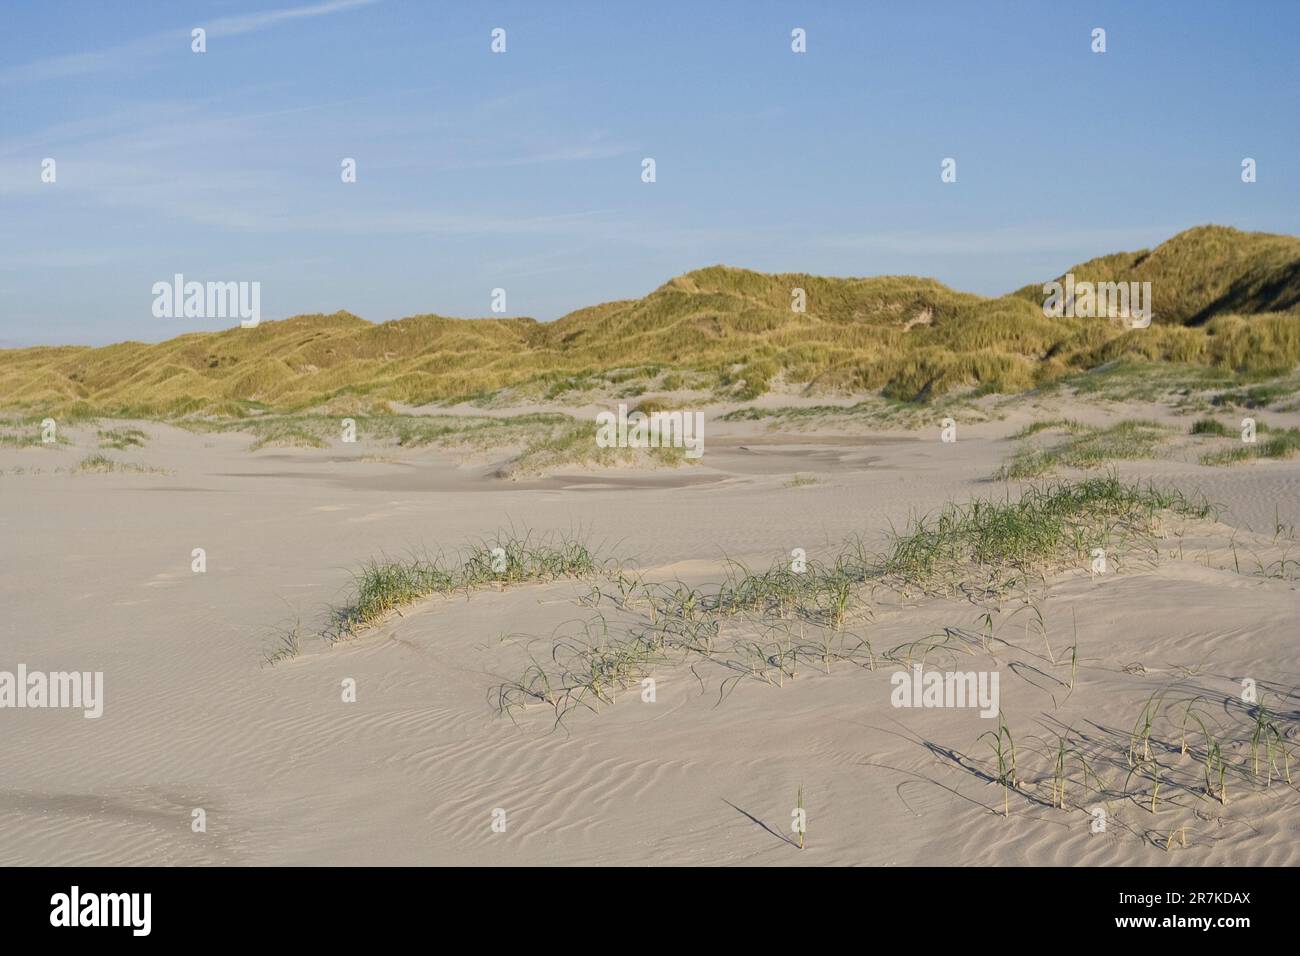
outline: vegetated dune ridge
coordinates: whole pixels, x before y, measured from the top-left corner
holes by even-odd
[[[772,429],[766,421],[711,419],[706,458],[688,471],[571,472],[535,484],[494,481],[492,463],[466,468],[438,446],[398,446],[362,435],[356,445],[248,450],[248,436],[145,423],[113,430],[105,455],[146,469],[76,472],[71,465],[105,445],[94,425],[69,424],[58,446],[0,446],[4,668],[103,670],[104,716],[90,721],[74,710],[5,710],[0,790],[0,864],[818,864],[1297,865],[1300,769],[1265,737],[1252,765],[1252,707],[1241,702],[1242,678],[1254,679],[1290,754],[1295,749],[1300,498],[1295,460],[1258,460],[1237,468],[1205,467],[1195,457],[1119,462],[1122,480],[1199,492],[1224,509],[1215,521],[1159,511],[1130,538],[1108,543],[1107,569],[1092,573],[1091,539],[1027,590],[986,599],[973,573],[945,593],[854,586],[833,663],[820,657],[821,612],[726,616],[711,660],[694,653],[654,665],[655,701],[643,701],[640,682],[605,687],[613,702],[557,714],[544,700],[499,714],[500,688],[567,664],[585,639],[621,641],[650,611],[638,596],[623,610],[614,576],[486,586],[417,601],[332,646],[317,635],[354,589],[352,570],[369,557],[398,561],[529,527],[540,535],[576,532],[645,581],[714,593],[735,559],[761,571],[805,548],[813,574],[824,574],[854,534],[870,549],[946,503],[1018,496],[1021,486],[989,481],[1029,423],[1069,414],[1098,429],[1141,413],[1186,431],[1187,417],[1124,403],[1090,408],[1072,397],[1048,396],[997,421],[962,425],[957,443],[939,442],[937,428],[886,436]],[[1000,707],[1017,751],[1014,787],[1003,786],[989,734],[1001,724],[970,709],[893,707],[891,678],[913,661],[932,669],[1000,673]],[[807,811],[806,849],[798,850],[790,825],[800,786]],[[301,652],[266,663],[295,622],[302,632]],[[1214,763],[1206,781],[1211,735],[1227,761],[1226,796]],[[1067,740],[1062,807],[1056,803],[1058,737]],[[1159,714],[1145,735],[1140,716],[1159,693]],[[195,547],[206,549],[206,573],[190,570]],[[737,650],[739,637],[760,642],[763,656]],[[192,830],[194,810],[205,811],[206,833]],[[341,699],[347,679],[355,681],[356,703]]]
[[[47,413],[161,417],[197,412],[240,415],[259,408],[300,409],[336,401],[421,404],[479,397],[511,387],[527,398],[550,399],[616,368],[622,380],[641,377],[670,391],[685,388],[740,400],[755,398],[779,380],[817,390],[880,391],[892,399],[928,399],[960,388],[1013,393],[1122,358],[1206,366],[1232,373],[1276,375],[1300,363],[1300,238],[1205,226],[1183,232],[1150,251],[1109,255],[1072,268],[1079,281],[1151,281],[1155,324],[1142,330],[1099,319],[1045,317],[1040,285],[992,299],[955,291],[933,280],[913,277],[827,278],[796,274],[771,275],[718,266],[681,275],[641,299],[602,303],[543,324],[527,318],[456,319],[427,314],[375,325],[348,313],[300,316],[251,328],[188,334],[158,344],[122,343],[101,348],[47,347],[0,351],[0,395],[4,406]],[[793,288],[807,292],[807,312],[791,311]]]

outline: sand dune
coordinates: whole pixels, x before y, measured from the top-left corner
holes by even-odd
[[[556,637],[602,618],[616,629],[625,614],[590,602],[591,581],[559,580],[427,599],[342,643],[315,638],[329,606],[345,600],[357,562],[375,555],[454,547],[507,527],[578,533],[650,580],[716,585],[731,558],[761,569],[803,547],[811,560],[828,559],[853,534],[869,542],[946,502],[1006,492],[991,476],[1013,446],[1006,436],[1051,410],[1038,408],[966,428],[952,445],[927,432],[776,428],[712,417],[704,462],[684,468],[587,471],[516,482],[493,477],[493,455],[359,445],[249,451],[246,435],[195,433],[147,422],[148,444],[109,456],[150,466],[147,473],[72,474],[56,471],[92,451],[94,429],[72,430],[70,448],[0,448],[4,667],[105,672],[104,716],[93,721],[72,710],[7,710],[5,762],[0,772],[0,863],[499,864],[1297,864],[1297,787],[1275,777],[1269,786],[1235,782],[1227,805],[1203,794],[1200,738],[1182,755],[1167,722],[1152,735],[1165,776],[1155,813],[1141,777],[1122,798],[1134,721],[1152,693],[1195,698],[1235,733],[1230,759],[1245,766],[1246,709],[1235,705],[1244,676],[1253,678],[1290,736],[1296,729],[1300,607],[1286,526],[1300,525],[1297,466],[1282,460],[1223,470],[1176,458],[1121,463],[1119,473],[1201,492],[1223,507],[1217,519],[1162,528],[1158,554],[1124,556],[1104,575],[1080,567],[1054,572],[1035,599],[1042,627],[1004,600],[989,650],[965,642],[918,652],[928,667],[1000,673],[1000,707],[1018,746],[1019,786],[1000,787],[986,733],[999,724],[968,709],[892,707],[891,676],[907,667],[882,652],[955,629],[975,634],[983,609],[961,595],[867,594],[846,629],[869,639],[877,659],[828,667],[806,659],[791,679],[730,681],[725,665],[707,661],[656,668],[653,704],[631,686],[598,713],[574,709],[558,729],[547,705],[498,715],[492,690],[550,652]],[[1112,795],[1085,792],[1080,773],[1071,770],[1065,809],[1052,806],[1052,750],[1068,730]],[[303,653],[267,667],[277,625],[302,620]],[[806,794],[807,848],[798,850],[791,817],[800,785]],[[1143,407],[1054,409],[1098,420],[1148,413]],[[206,549],[207,572],[191,571],[192,549]],[[341,701],[341,681],[356,680],[356,703]],[[191,831],[193,809],[206,811],[206,833]],[[1105,809],[1107,829],[1093,833],[1094,806]],[[505,832],[492,830],[495,809],[505,810]]]

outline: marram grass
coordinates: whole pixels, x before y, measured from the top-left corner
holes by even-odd
[[[456,319],[424,314],[376,325],[350,314],[305,315],[244,329],[188,334],[156,344],[128,342],[102,348],[46,347],[0,351],[0,393],[9,407],[50,413],[157,418],[267,410],[298,411],[335,402],[420,404],[466,399],[487,402],[504,389],[541,401],[581,400],[585,392],[632,397],[654,390],[691,389],[730,399],[754,399],[780,382],[818,390],[881,394],[894,399],[924,402],[958,390],[1013,393],[1062,381],[1096,369],[1136,363],[1182,369],[1231,388],[1252,378],[1284,375],[1300,364],[1300,238],[1206,226],[1183,232],[1153,250],[1109,256],[1072,268],[1078,279],[1152,282],[1155,318],[1149,329],[1130,329],[1107,319],[1049,318],[1043,314],[1041,283],[994,300],[955,291],[929,279],[911,277],[827,278],[803,274],[765,274],[717,266],[686,273],[644,297],[581,309],[548,324],[525,318]],[[793,288],[806,290],[807,311],[791,310]],[[1149,390],[1153,379],[1141,375],[1130,386]]]

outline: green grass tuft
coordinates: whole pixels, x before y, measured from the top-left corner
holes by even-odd
[[[1164,513],[1202,519],[1211,513],[1207,503],[1150,485],[1128,484],[1111,475],[1072,483],[1057,483],[1026,489],[1017,501],[976,500],[966,505],[950,504],[936,515],[919,518],[909,532],[895,538],[882,566],[886,575],[923,590],[948,590],[963,582],[980,582],[988,590],[1004,590],[1071,564],[1082,565],[1096,547],[1112,552],[1147,542]]]
[[[1173,433],[1171,428],[1149,420],[1128,420],[1106,427],[1091,427],[1074,423],[1066,428],[1072,435],[1063,441],[1045,447],[1027,445],[1019,449],[999,471],[999,478],[1016,480],[1045,476],[1062,467],[1089,469],[1101,467],[1115,461],[1154,458]],[[1063,426],[1048,422],[1048,428],[1056,429]]]
[[[1201,458],[1201,464],[1214,466],[1238,464],[1259,459],[1283,460],[1293,457],[1300,451],[1300,429],[1293,428],[1284,430],[1268,430],[1268,439],[1251,444],[1243,443],[1227,449],[1208,453]]]
[[[1196,435],[1209,435],[1225,437],[1236,433],[1217,419],[1203,418],[1194,422],[1190,429],[1189,434]]]
[[[584,578],[598,573],[603,567],[587,545],[576,537],[535,538],[530,531],[522,536],[503,534],[475,544],[450,563],[441,556],[413,556],[405,560],[370,559],[353,574],[353,596],[343,607],[335,610],[331,637],[345,638],[386,619],[389,615],[428,596],[481,589],[485,587],[550,581],[560,578]]]
[[[99,447],[123,450],[134,446],[143,447],[148,436],[140,429],[132,427],[122,427],[113,429],[98,431]]]

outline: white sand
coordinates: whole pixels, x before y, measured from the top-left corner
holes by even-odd
[[[448,451],[351,445],[249,452],[247,435],[197,435],[148,422],[149,446],[103,454],[168,470],[169,474],[52,474],[95,450],[93,429],[73,432],[78,448],[1,449],[0,669],[104,671],[106,700],[101,720],[68,710],[0,710],[0,864],[577,864],[1300,864],[1296,787],[1237,785],[1226,807],[1194,792],[1200,771],[1192,758],[1159,752],[1172,777],[1153,815],[1145,785],[1109,803],[1070,789],[1071,812],[1050,807],[1048,739],[1070,727],[1098,752],[1102,778],[1119,788],[1132,725],[1149,694],[1182,678],[1221,720],[1243,677],[1254,677],[1294,733],[1300,665],[1296,584],[1254,574],[1256,558],[1276,561],[1275,521],[1300,526],[1300,466],[1294,460],[1215,469],[1180,460],[1125,463],[1120,472],[1205,492],[1235,528],[1241,574],[1233,570],[1228,527],[1196,527],[1186,539],[1164,541],[1162,557],[1094,578],[1083,569],[1057,577],[1042,607],[1054,654],[1077,642],[1082,660],[1074,689],[1061,704],[1070,667],[1052,663],[1023,616],[999,622],[999,635],[1019,645],[957,658],[958,669],[999,671],[1002,707],[1018,743],[1025,788],[1011,793],[1008,820],[983,733],[997,725],[968,710],[892,708],[889,664],[819,671],[811,661],[780,688],[744,680],[722,700],[716,671],[659,670],[655,704],[628,690],[598,715],[574,713],[559,733],[544,706],[507,720],[494,715],[490,689],[548,651],[550,634],[594,614],[576,601],[590,586],[571,580],[427,601],[344,645],[309,639],[298,659],[263,667],[273,628],[299,615],[309,633],[348,592],[349,570],[369,556],[458,546],[511,525],[543,532],[579,529],[658,579],[718,582],[725,556],[762,568],[798,546],[823,559],[853,533],[877,545],[884,530],[949,501],[1002,493],[988,478],[1014,446],[1002,436],[1051,410],[1024,411],[1000,422],[962,428],[956,444],[940,444],[937,432],[861,434],[773,433],[757,423],[709,423],[703,464],[685,469],[558,476],[520,484],[491,478],[492,461],[463,465]],[[954,627],[977,630],[980,611],[967,601],[881,597],[872,619],[854,624],[880,651]],[[791,813],[799,785],[806,789],[807,849],[791,843]],[[1066,414],[1097,419],[1151,414],[1144,408],[1064,408]],[[1102,803],[1108,829],[1092,834],[1088,807]],[[207,573],[191,573],[191,549],[206,548]],[[1181,826],[1190,845],[1164,850],[1168,833]],[[342,679],[356,679],[358,702],[341,702]],[[191,832],[192,809],[206,810],[207,833]],[[506,810],[506,832],[492,832],[493,808]],[[787,487],[796,472],[817,483]]]

